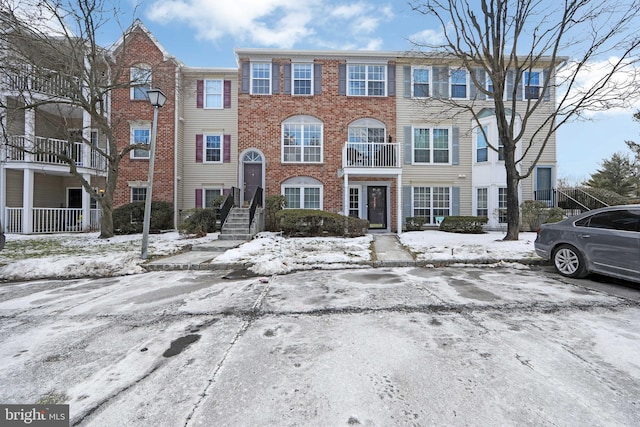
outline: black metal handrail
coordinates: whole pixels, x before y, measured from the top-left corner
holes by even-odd
[[[251,225],[255,216],[255,214],[257,207],[262,207],[262,198],[263,190],[261,187],[257,187],[256,191],[255,192],[251,201],[249,219],[249,224]]]
[[[223,226],[232,208],[239,205],[239,199],[240,191],[237,187],[232,187],[220,208],[220,226]]]

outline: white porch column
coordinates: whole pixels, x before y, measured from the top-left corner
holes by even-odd
[[[87,111],[83,111],[83,122],[82,135],[83,141],[82,150],[82,162],[84,167],[91,167],[91,144],[86,142],[91,142],[91,117]]]
[[[82,190],[82,231],[88,231],[90,224],[90,213],[91,215],[90,208],[91,198],[89,193],[85,189],[83,185]],[[83,174],[83,178],[88,182],[91,183],[91,176],[88,174]]]
[[[28,109],[24,111],[25,126],[24,130],[25,134],[25,147],[28,151],[32,151],[35,146],[36,128],[36,114],[34,109]],[[33,154],[25,151],[25,162],[33,162]]]
[[[343,213],[345,216],[349,216],[349,180],[348,173],[344,173],[344,179],[343,200]]]
[[[396,207],[397,217],[397,234],[402,234],[402,198],[401,191],[402,187],[401,182],[401,174],[396,177],[397,188],[396,189],[396,203],[397,209]]]
[[[22,234],[31,234],[33,231],[33,195],[35,190],[34,185],[34,171],[31,169],[25,169],[23,172],[23,204],[22,227]]]

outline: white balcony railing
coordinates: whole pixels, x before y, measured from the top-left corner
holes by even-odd
[[[86,231],[83,227],[82,208],[34,208],[31,210],[32,220],[32,230],[29,231],[24,229],[25,222],[23,216],[25,209],[21,208],[6,208],[5,213],[5,233],[23,233],[27,232],[36,233],[54,233],[71,232],[94,231],[100,230],[100,225],[101,211],[98,209],[91,209]]]
[[[80,92],[79,81],[77,77],[64,74],[54,70],[38,68],[27,65],[13,66],[13,70],[6,66],[6,73],[3,79],[7,88],[12,91],[37,93],[66,98],[77,99]]]
[[[6,147],[6,159],[9,161],[23,161],[59,165],[68,165],[64,158],[69,158],[73,160],[78,167],[82,167],[94,169],[102,171],[106,171],[106,160],[95,148],[81,142],[71,142],[54,138],[36,137],[32,144],[26,136],[11,136],[9,144]]]
[[[395,143],[366,143],[346,142],[343,148],[343,167],[348,168],[400,168],[399,155],[399,146]]]

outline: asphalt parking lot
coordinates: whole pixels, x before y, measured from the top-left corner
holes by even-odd
[[[574,281],[561,278],[547,268],[392,268],[302,272],[283,276],[248,277],[241,272],[156,272],[120,278],[12,283],[0,285],[0,383],[0,403],[69,403],[72,425],[94,426],[299,425],[638,425],[640,421],[640,331],[640,291],[604,280]]]

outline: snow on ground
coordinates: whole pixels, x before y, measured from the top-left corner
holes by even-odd
[[[68,233],[53,235],[30,235],[8,234],[5,249],[0,252],[0,280],[27,280],[60,277],[69,278],[117,276],[144,273],[145,269],[141,266],[145,261],[140,259],[142,234],[117,236],[107,239],[99,239],[99,233],[85,233],[75,234]],[[184,250],[191,246],[216,240],[218,233],[212,233],[202,238],[194,239],[185,238],[177,232],[149,235],[148,253],[150,258],[173,254]]]
[[[442,261],[447,260],[463,261],[494,260],[518,260],[539,258],[535,255],[534,243],[537,234],[533,232],[521,232],[518,241],[504,241],[505,232],[490,232],[482,234],[470,234],[450,233],[438,231],[403,232],[400,236],[401,243],[415,253],[417,261],[424,260]]]
[[[347,267],[351,264],[371,260],[371,243],[374,238],[370,235],[354,238],[317,237],[311,238],[289,238],[283,237],[277,233],[260,233],[255,239],[236,248],[229,250],[215,259],[215,263],[253,263],[252,269],[255,273],[264,275],[289,272],[293,270],[299,270],[316,266],[326,266],[330,265],[334,268],[341,266]]]
[[[7,245],[0,255],[0,280],[25,280],[61,277],[67,278],[120,276],[145,272],[144,261],[140,258],[141,246],[141,234],[118,236],[108,239],[98,239],[98,233],[43,235],[7,235]],[[348,268],[371,260],[372,235],[355,238],[286,238],[277,233],[260,233],[256,238],[216,257],[214,263],[229,263],[252,264],[256,273],[265,275],[314,268]],[[463,264],[467,262],[497,262],[532,259],[536,258],[533,243],[536,233],[521,233],[519,242],[503,242],[504,232],[490,232],[483,234],[460,234],[437,231],[421,231],[400,234],[400,242],[421,261],[453,261]],[[217,240],[218,234],[212,233],[202,238],[187,238],[176,232],[163,233],[149,236],[149,258],[153,259],[185,251],[191,246]]]

